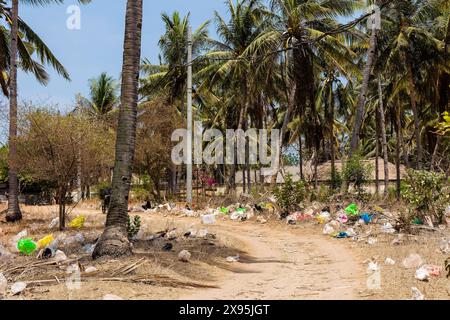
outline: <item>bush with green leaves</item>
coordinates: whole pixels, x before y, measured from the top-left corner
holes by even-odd
[[[343,176],[347,184],[353,183],[356,190],[360,194],[363,190],[363,185],[369,181],[371,173],[373,169],[371,165],[367,165],[363,163],[362,158],[359,154],[355,154],[347,160],[344,166],[343,171]]]
[[[335,170],[331,172],[331,182],[330,186],[332,190],[337,190],[341,188],[342,184],[342,175],[339,171]]]
[[[304,200],[307,194],[307,186],[305,181],[301,181],[293,182],[291,173],[285,176],[285,181],[283,185],[274,188],[273,192],[277,201],[277,203],[283,210],[288,211],[292,211],[297,209],[299,204]]]
[[[431,215],[437,223],[441,223],[446,207],[449,203],[450,199],[450,191],[449,182],[445,175],[438,173],[422,170],[417,170],[409,169],[407,171],[407,175],[404,188],[402,191],[402,196],[410,205],[409,211],[412,219],[417,218],[422,219],[427,215]]]
[[[127,228],[128,238],[131,239],[139,232],[141,224],[141,220],[140,216],[136,215],[132,221],[129,215],[128,217],[127,226]]]

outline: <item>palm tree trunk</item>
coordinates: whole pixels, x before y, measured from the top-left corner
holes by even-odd
[[[376,44],[377,46],[376,35],[376,29],[373,29],[370,37],[369,48],[367,54],[367,61],[363,73],[363,80],[362,84],[361,91],[358,98],[357,110],[354,127],[353,129],[351,143],[350,156],[355,152],[356,152],[359,146],[360,132],[362,124],[365,111],[365,106],[372,66],[374,62],[375,58]]]
[[[388,157],[387,138],[386,134],[385,115],[384,107],[382,90],[381,81],[381,77],[379,74],[378,79],[378,85],[379,105],[380,125],[382,142],[382,146],[384,165],[384,194],[386,197],[388,190],[389,178]]]
[[[8,175],[9,186],[8,199],[8,210],[6,218],[6,221],[11,222],[17,221],[22,219],[22,215],[20,210],[18,197],[19,195],[18,176],[17,163],[17,110],[18,106],[17,99],[17,52],[18,30],[18,13],[19,7],[18,0],[12,0],[12,22],[11,33],[10,62],[10,99],[9,136]]]
[[[397,97],[396,123],[396,127],[397,131],[396,134],[396,165],[396,190],[397,200],[400,200],[401,183],[400,168],[400,144],[403,144],[401,134],[400,107],[399,100]]]
[[[413,75],[411,62],[408,59],[407,64],[407,78],[412,110],[414,119],[414,131],[416,143],[417,152],[416,167],[420,171],[422,168],[422,162],[423,156],[421,139],[420,130],[420,123],[417,106],[416,95]]]
[[[127,236],[128,202],[132,176],[132,168],[134,159],[136,131],[139,71],[141,48],[142,10],[143,0],[128,0],[126,10],[126,19],[122,73],[121,98],[116,143],[115,163],[112,186],[112,193],[104,231],[98,242],[92,255],[94,259],[103,256],[120,256],[132,254],[130,243]]]
[[[379,193],[379,147],[379,120],[380,122],[379,116],[377,110],[376,112],[376,133],[375,156],[375,178],[376,194],[378,197]]]
[[[304,178],[303,171],[303,165],[302,148],[302,140],[300,132],[298,137],[299,141],[298,140],[299,146],[299,175],[301,180],[305,179]]]
[[[329,130],[330,146],[331,168],[331,174],[332,188],[334,188],[335,178],[336,178],[335,161],[334,129],[334,108],[335,110],[334,102],[334,98],[333,83],[331,83],[330,101],[329,120]]]

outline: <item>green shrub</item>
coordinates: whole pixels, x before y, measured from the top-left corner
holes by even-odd
[[[319,189],[311,190],[310,193],[310,200],[311,202],[316,201],[323,203],[324,203],[328,202],[332,194],[332,189],[329,187],[325,185],[321,185],[317,188]]]
[[[407,172],[405,187],[402,193],[403,197],[410,205],[409,211],[412,219],[416,218],[423,219],[425,215],[430,215],[439,223],[441,224],[446,205],[449,203],[450,197],[450,190],[448,181],[443,174],[421,170],[415,170],[409,169]]]
[[[371,173],[373,169],[371,165],[366,165],[362,162],[362,158],[359,154],[355,154],[348,159],[344,166],[343,171],[343,176],[347,184],[353,183],[358,193],[361,193],[363,190],[363,186],[370,178]]]
[[[127,225],[127,229],[128,237],[130,239],[132,238],[139,232],[141,224],[141,220],[140,216],[136,215],[133,220],[132,222],[129,215],[128,218]]]
[[[283,210],[288,211],[292,211],[298,208],[298,205],[305,199],[307,192],[306,183],[303,181],[293,182],[291,173],[285,176],[285,181],[283,185],[276,187],[273,191],[278,204]]]
[[[133,186],[132,188],[133,198],[138,201],[145,201],[150,198],[151,193],[146,187],[142,186]]]
[[[340,172],[336,170],[335,170],[331,172],[331,184],[330,186],[332,190],[338,190],[341,188],[342,184],[342,176]]]

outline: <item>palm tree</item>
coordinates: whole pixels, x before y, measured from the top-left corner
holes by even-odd
[[[175,11],[171,16],[165,13],[161,14],[165,27],[165,32],[161,37],[158,43],[161,50],[160,65],[153,65],[148,59],[144,59],[141,69],[144,75],[141,84],[140,92],[145,98],[150,99],[156,95],[163,93],[167,96],[168,104],[177,104],[177,106],[184,113],[183,107],[186,88],[186,83],[187,75],[186,71],[187,55],[187,34],[189,25],[190,13],[183,17],[180,16],[179,12]],[[194,57],[202,53],[208,45],[210,41],[208,34],[209,21],[205,21],[192,33],[192,51]],[[198,64],[194,64],[194,74],[197,68]]]
[[[432,31],[432,27],[445,13],[445,5],[448,9],[448,2],[444,0],[401,0],[393,2],[383,16],[386,22],[380,35],[381,44],[381,64],[389,71],[389,75],[396,78],[396,91],[407,91],[414,122],[414,139],[416,146],[416,166],[419,170],[423,167],[424,155],[422,143],[421,120],[424,114],[423,106],[429,103],[434,104],[431,97],[427,97],[429,91],[433,94],[438,87],[435,80],[437,70],[448,69],[444,53],[445,46],[444,42],[445,38],[436,38]],[[423,85],[423,89],[418,89]],[[448,19],[443,20],[447,23]]]
[[[18,196],[17,157],[17,144],[16,140],[17,136],[17,55],[18,51],[21,58],[22,66],[23,70],[33,72],[39,81],[45,84],[48,78],[47,74],[41,65],[34,62],[28,49],[20,39],[19,34],[19,30],[23,32],[25,36],[34,46],[43,63],[45,61],[53,66],[57,72],[67,79],[69,79],[68,73],[38,36],[19,18],[19,0],[12,0],[11,14],[4,9],[4,1],[1,2],[2,8],[1,12],[3,16],[7,18],[11,26],[9,58],[10,58],[9,66],[10,70],[9,89],[10,110],[9,125],[9,154],[8,158],[9,174],[8,180],[9,184],[7,221],[12,222],[20,220],[22,216],[19,205]],[[7,42],[4,32],[0,32],[0,50],[4,53],[0,55],[3,59],[0,63],[1,71],[6,70],[8,56],[6,53]],[[62,0],[21,0],[26,4],[39,5],[48,4],[54,2],[62,3]],[[81,3],[86,3],[91,0],[80,0]],[[2,73],[2,77],[4,83],[5,76]]]
[[[243,129],[248,115],[251,91],[251,87],[254,75],[250,71],[253,66],[246,57],[246,51],[250,45],[261,33],[264,29],[263,18],[265,14],[265,10],[257,0],[238,0],[235,2],[228,0],[227,4],[230,15],[230,20],[226,21],[215,11],[215,19],[217,26],[217,30],[220,40],[213,42],[214,47],[212,51],[207,53],[203,58],[208,62],[196,75],[204,80],[199,90],[207,89],[215,92],[217,96],[221,96],[221,94],[226,92],[227,96],[224,100],[228,101],[225,111],[225,120],[227,128]],[[234,186],[234,180],[236,169],[236,164],[232,164],[229,177],[227,184],[227,192],[232,183]]]
[[[110,76],[105,72],[102,72],[97,78],[89,79],[90,90],[90,94],[89,99],[78,95],[78,108],[81,108],[85,110],[90,114],[95,116],[101,118],[107,115],[117,106],[118,102],[117,91],[118,87],[114,78]]]
[[[103,256],[120,256],[132,254],[130,243],[127,236],[128,203],[132,174],[132,168],[134,160],[136,132],[140,60],[143,0],[128,0],[126,12],[123,63],[122,72],[121,98],[116,143],[115,164],[112,185],[112,193],[104,231],[99,240],[92,255],[94,259]]]

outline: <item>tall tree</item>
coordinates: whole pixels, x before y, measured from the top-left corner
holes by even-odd
[[[32,71],[41,82],[45,83],[48,77],[45,71],[41,65],[34,62],[28,50],[19,39],[19,29],[24,32],[25,36],[30,39],[35,46],[42,61],[46,61],[55,67],[58,73],[62,74],[67,79],[69,79],[69,75],[43,42],[19,17],[19,0],[12,0],[11,14],[9,15],[2,9],[2,13],[10,19],[11,28],[9,57],[10,59],[9,66],[10,70],[9,89],[10,112],[9,123],[9,151],[8,160],[9,174],[8,181],[9,185],[8,198],[8,211],[6,217],[6,221],[13,222],[22,218],[18,197],[19,193],[19,188],[17,166],[17,68],[17,54],[19,51],[21,57],[26,57],[21,60],[23,68],[27,71]],[[48,4],[54,2],[62,4],[63,0],[21,0],[24,4],[39,5]],[[6,42],[5,38],[1,36],[5,33],[0,33],[0,42],[4,49]],[[6,63],[1,61],[2,70],[6,68]],[[91,0],[78,0],[82,3],[87,3]],[[3,54],[2,57],[5,58],[9,56]],[[4,79],[3,73],[1,78]]]
[[[115,80],[105,72],[102,72],[98,77],[89,80],[90,93],[89,98],[78,96],[78,104],[77,108],[83,108],[90,114],[98,117],[102,117],[108,114],[117,106],[118,102],[118,98],[116,93],[118,88]]]
[[[17,58],[16,60],[17,52],[18,26],[18,13],[19,7],[18,0],[12,0],[12,25],[11,29],[10,72],[10,86],[9,93],[10,109],[9,118],[9,154],[8,161],[9,173],[8,180],[9,184],[8,203],[8,210],[5,221],[12,222],[22,219],[21,211],[19,206],[18,195],[19,191],[18,184],[17,159]]]
[[[142,14],[143,6],[143,0],[128,0],[126,8],[125,30],[122,74],[121,97],[116,143],[115,164],[112,185],[112,193],[104,231],[99,240],[92,255],[94,259],[104,256],[120,256],[132,254],[131,248],[127,233],[128,205],[129,194],[131,183],[135,149],[139,77],[141,50]]]

